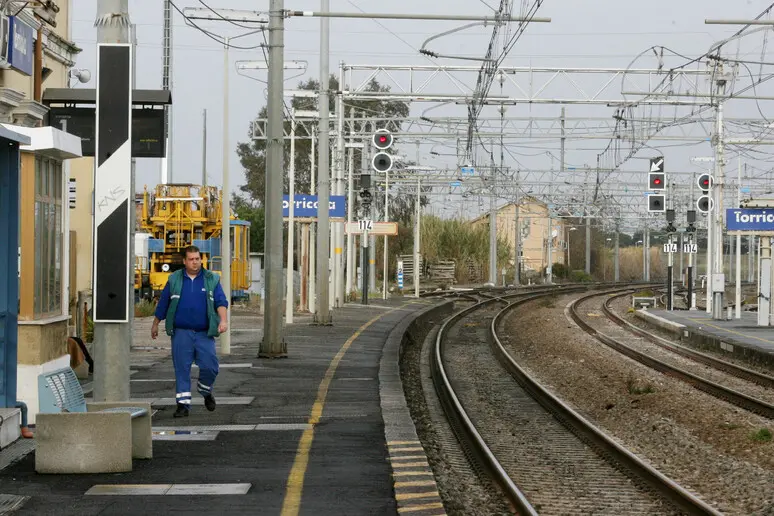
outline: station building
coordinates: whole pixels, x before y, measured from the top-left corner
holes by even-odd
[[[49,2],[7,3],[5,12],[0,13],[0,128],[5,134],[20,135],[18,162],[0,164],[3,186],[9,194],[18,191],[18,209],[4,209],[0,214],[0,226],[17,225],[17,263],[5,263],[2,277],[9,271],[18,278],[17,291],[9,287],[0,289],[0,307],[5,306],[5,312],[0,315],[0,411],[12,407],[16,400],[25,402],[29,409],[30,425],[34,422],[37,406],[37,376],[42,372],[69,365],[67,340],[71,316],[71,303],[74,272],[81,260],[74,259],[78,237],[91,234],[91,226],[74,234],[70,231],[73,200],[69,195],[69,178],[75,174],[91,175],[93,159],[82,158],[81,139],[58,128],[48,126],[48,109],[41,100],[46,88],[66,88],[70,86],[70,71],[80,50],[70,39],[70,0],[58,0]],[[8,237],[0,245],[14,246]],[[90,193],[82,192],[89,199],[82,202],[90,206]]]
[[[508,243],[511,249],[516,249],[516,217],[518,208],[518,216],[521,233],[521,258],[522,274],[529,276],[540,275],[548,264],[548,249],[551,248],[551,262],[565,264],[567,256],[567,249],[565,221],[557,217],[551,218],[551,227],[549,228],[549,210],[546,204],[530,196],[526,196],[517,203],[508,203],[498,208],[496,221],[498,237]],[[489,224],[489,212],[472,220],[471,224]]]

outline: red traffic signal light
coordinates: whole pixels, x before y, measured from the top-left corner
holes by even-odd
[[[381,150],[385,150],[391,147],[393,143],[393,137],[389,131],[385,129],[379,129],[373,136],[373,144],[377,149]]]
[[[713,184],[713,180],[710,174],[702,174],[698,179],[698,187],[705,192],[710,189]]]
[[[665,174],[662,172],[650,172],[648,176],[649,182],[648,189],[654,191],[665,190],[666,188]]]

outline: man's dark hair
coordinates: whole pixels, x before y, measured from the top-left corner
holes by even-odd
[[[200,249],[196,246],[192,245],[186,247],[183,251],[183,255],[184,259],[187,258],[188,253],[198,253],[201,259],[201,253]]]

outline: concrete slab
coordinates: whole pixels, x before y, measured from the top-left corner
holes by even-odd
[[[0,408],[0,449],[3,449],[20,438],[21,434],[20,428],[21,422],[21,413],[20,409],[14,408]]]
[[[35,444],[34,439],[19,439],[9,446],[0,450],[0,471],[9,466],[22,459],[34,450]]]

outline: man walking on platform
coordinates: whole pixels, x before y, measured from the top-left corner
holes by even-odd
[[[177,409],[173,417],[188,417],[191,403],[191,368],[194,360],[199,367],[198,391],[204,398],[204,404],[209,411],[215,411],[216,403],[213,394],[213,385],[219,370],[214,337],[226,331],[228,302],[221,286],[219,276],[202,268],[201,253],[195,245],[184,249],[184,268],[176,271],[170,275],[159,299],[151,331],[152,340],[157,338],[160,320],[165,320],[165,329],[172,341],[172,356],[176,379],[176,397]]]

